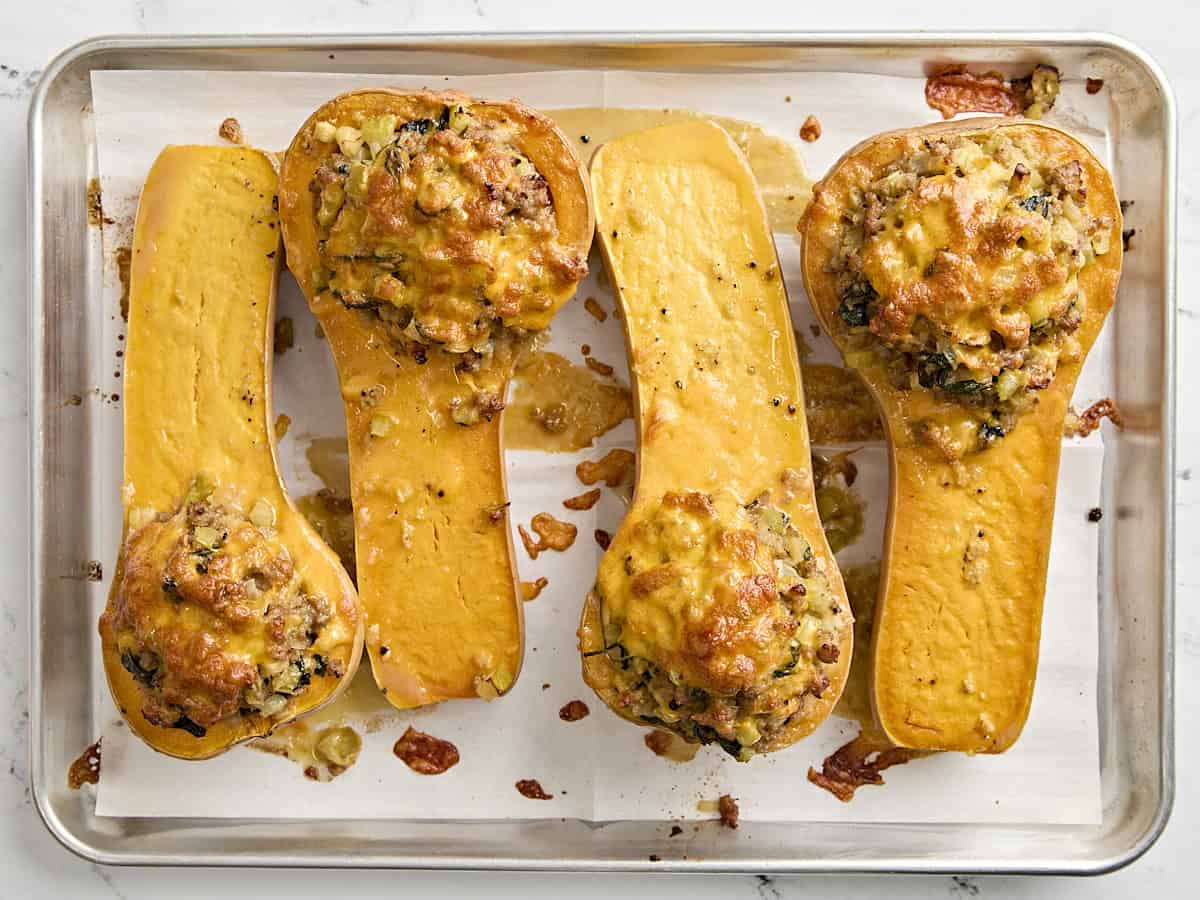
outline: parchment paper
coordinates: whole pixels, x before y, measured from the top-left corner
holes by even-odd
[[[560,501],[583,490],[573,471],[578,460],[597,458],[611,446],[637,447],[632,423],[626,422],[580,454],[508,453],[513,528],[543,509],[579,525],[579,539],[566,553],[543,553],[535,563],[518,548],[521,578],[548,577],[550,587],[526,606],[528,651],[523,672],[511,695],[493,703],[460,701],[388,716],[384,727],[366,735],[359,763],[330,783],[308,781],[295,764],[242,747],[208,762],[177,762],[148,750],[122,726],[98,672],[97,719],[106,723],[96,812],[104,816],[493,818],[686,819],[712,817],[697,804],[731,792],[746,820],[783,821],[1097,823],[1101,820],[1096,697],[1098,530],[1085,516],[1099,501],[1104,450],[1098,437],[1064,446],[1036,694],[1028,723],[1017,746],[999,757],[942,754],[888,770],[884,788],[863,788],[848,806],[806,782],[805,772],[859,730],[856,723],[832,716],[813,736],[786,750],[740,765],[712,746],[686,764],[655,757],[642,743],[647,732],[618,719],[582,684],[575,635],[579,610],[601,555],[592,530],[616,531],[624,505],[611,490],[591,512],[567,512]],[[99,167],[106,213],[116,221],[105,229],[104,303],[113,311],[95,373],[101,393],[120,392],[112,361],[122,330],[113,250],[127,243],[138,191],[153,159],[168,143],[217,143],[217,126],[227,115],[239,118],[249,144],[282,149],[312,109],[343,90],[374,85],[452,87],[487,96],[516,96],[541,109],[585,106],[685,108],[750,120],[797,145],[815,177],[854,143],[883,129],[911,126],[937,118],[923,103],[921,80],[850,74],[676,74],[557,72],[461,77],[104,71],[92,74]],[[295,319],[296,347],[276,360],[275,406],[294,420],[279,450],[285,475],[295,497],[321,488],[304,457],[308,440],[346,433],[332,360],[294,283],[285,276],[278,313]],[[611,312],[614,302],[593,254],[592,274],[554,323],[548,348],[578,362],[584,341],[628,383],[620,323],[611,317],[602,325],[584,311],[582,299],[593,295]],[[882,443],[859,450],[856,489],[867,502],[865,535],[839,557],[844,564],[879,558],[886,504],[887,461]],[[391,746],[408,724],[456,743],[463,762],[440,777],[417,776],[392,755]],[[96,470],[110,473],[103,534],[112,535],[104,570],[111,573],[120,532],[121,420],[116,412],[105,419]],[[1107,106],[1069,82],[1053,115],[1108,159]],[[839,362],[832,345],[808,331],[814,321],[801,287],[794,234],[775,236],[796,326],[814,348],[814,361]],[[1112,380],[1110,338],[1104,335],[1088,361],[1075,399],[1081,404],[1107,394]],[[535,777],[555,799],[533,802],[516,793],[515,780]],[[571,699],[584,699],[592,714],[577,723],[560,722],[557,709]],[[819,116],[824,134],[816,144],[801,144],[796,131],[810,112]]]

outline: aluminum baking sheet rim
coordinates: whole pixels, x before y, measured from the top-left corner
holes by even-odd
[[[877,872],[1013,874],[1103,874],[1124,867],[1144,854],[1164,831],[1174,802],[1174,652],[1175,436],[1177,112],[1173,93],[1161,68],[1141,47],[1116,35],[1092,32],[980,32],[604,31],[600,32],[515,32],[486,35],[467,32],[426,32],[396,35],[101,36],[68,47],[46,67],[32,97],[29,113],[29,265],[30,413],[29,476],[30,552],[27,562],[31,595],[30,638],[30,776],[34,805],[48,830],[68,850],[93,863],[127,865],[349,867],[569,871],[834,873]],[[968,863],[919,857],[828,857],[808,859],[644,859],[581,857],[548,860],[533,857],[332,855],[268,853],[232,853],[196,854],[105,850],[83,841],[59,816],[46,795],[43,737],[42,546],[44,519],[41,501],[44,420],[44,277],[43,121],[48,94],[62,74],[90,56],[119,51],[321,50],[346,52],[393,49],[439,43],[463,49],[524,46],[593,47],[597,46],[780,45],[796,48],[877,49],[1019,48],[1032,45],[1089,47],[1110,51],[1141,67],[1159,92],[1163,108],[1164,207],[1162,409],[1163,548],[1161,558],[1162,684],[1158,711],[1161,730],[1158,752],[1159,802],[1145,829],[1121,851],[1096,859],[1044,858],[1034,864],[1011,858],[975,858]]]

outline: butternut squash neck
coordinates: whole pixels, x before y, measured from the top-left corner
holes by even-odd
[[[875,714],[891,741],[902,747],[1002,752],[1018,738],[1029,712],[1039,656],[1041,623],[1053,522],[1064,413],[1075,382],[1075,372],[1060,372],[1051,388],[1041,392],[1037,408],[1025,414],[1006,438],[956,464],[935,458],[936,449],[892,439],[890,507],[872,649],[872,695]],[[887,411],[890,396],[876,386],[876,394]]]
[[[368,318],[328,298],[312,303],[337,361],[346,412],[359,589],[369,613],[367,647],[377,683],[394,706],[408,708],[452,698],[487,696],[492,678],[507,687],[518,674],[523,654],[522,607],[506,508],[507,493],[502,453],[500,415],[464,428],[447,420],[445,413],[458,382],[455,357],[431,350],[423,364],[377,337]],[[512,360],[498,360],[489,377],[502,397],[512,373]],[[372,391],[372,400],[365,404],[363,391]]]

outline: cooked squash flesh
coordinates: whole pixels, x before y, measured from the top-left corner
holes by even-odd
[[[336,558],[292,505],[282,486],[274,454],[269,376],[279,233],[274,207],[276,172],[265,154],[246,148],[169,147],[158,158],[143,189],[134,233],[125,378],[125,535],[109,602],[100,624],[105,667],[117,704],[135,732],[160,751],[195,759],[212,755],[319,705],[340,690],[357,665],[364,628],[354,588]]]
[[[636,498],[601,563],[595,590],[588,601],[580,631],[585,678],[617,712],[637,722],[669,728],[691,741],[716,742],[740,760],[794,742],[820,723],[840,692],[851,651],[851,619],[842,584],[817,517],[798,363],[786,297],[761,198],[745,158],[721,127],[702,121],[665,126],[611,141],[596,153],[591,172],[602,248],[625,322],[638,414],[640,452]]]
[[[802,222],[804,279],[815,312],[851,367],[861,374],[882,410],[892,455],[891,494],[883,571],[873,637],[873,703],[879,722],[895,744],[920,749],[1002,753],[1021,733],[1033,695],[1064,418],[1081,365],[1114,301],[1121,266],[1120,211],[1108,173],[1086,148],[1062,131],[1022,120],[979,119],[884,134],[852,149],[814,189],[814,201]]]
[[[366,639],[376,680],[394,706],[412,707],[454,698],[495,697],[511,688],[522,662],[522,606],[508,525],[500,421],[508,383],[532,333],[545,327],[585,273],[592,226],[588,189],[575,156],[552,122],[516,103],[491,103],[456,94],[364,90],[338,97],[314,113],[295,138],[283,165],[280,204],[289,263],[327,337],[337,365],[347,418],[358,584],[369,619]]]

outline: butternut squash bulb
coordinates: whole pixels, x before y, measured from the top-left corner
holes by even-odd
[[[642,131],[604,144],[590,164],[600,243],[624,320],[639,430],[638,478],[633,503],[601,562],[594,590],[587,599],[579,634],[585,679],[612,709],[633,722],[669,729],[691,742],[715,743],[740,760],[787,746],[808,734],[827,716],[842,691],[852,651],[852,619],[841,578],[817,516],[801,379],[786,295],[764,206],[748,163],[726,131],[705,120]]]
[[[114,699],[133,732],[158,751],[190,760],[210,757],[324,704],[348,685],[361,655],[364,621],[354,589],[340,562],[293,506],[280,480],[273,441],[270,374],[279,250],[275,168],[269,157],[251,148],[168,146],[153,164],[141,195],[133,238],[124,402],[124,530],[111,596],[100,622],[103,663]]]
[[[864,378],[882,411],[891,451],[891,489],[883,573],[873,635],[873,697],[876,716],[891,740],[902,747],[996,753],[1008,749],[1022,731],[1033,694],[1064,417],[1081,367],[1115,299],[1122,258],[1120,209],[1109,174],[1088,149],[1064,131],[1026,120],[993,118],[941,124],[882,134],[851,149],[819,184],[801,226],[805,284],[815,313],[850,365]]]
[[[507,521],[500,415],[515,362],[533,333],[546,327],[584,275],[594,225],[586,178],[567,140],[548,119],[518,103],[477,100],[461,94],[370,90],[345,94],[319,108],[300,129],[287,152],[281,174],[280,205],[288,262],[329,340],[339,374],[347,418],[359,591],[368,616],[367,644],[375,679],[392,704],[404,708],[464,697],[492,698],[509,690],[520,669],[523,650],[522,604]]]

